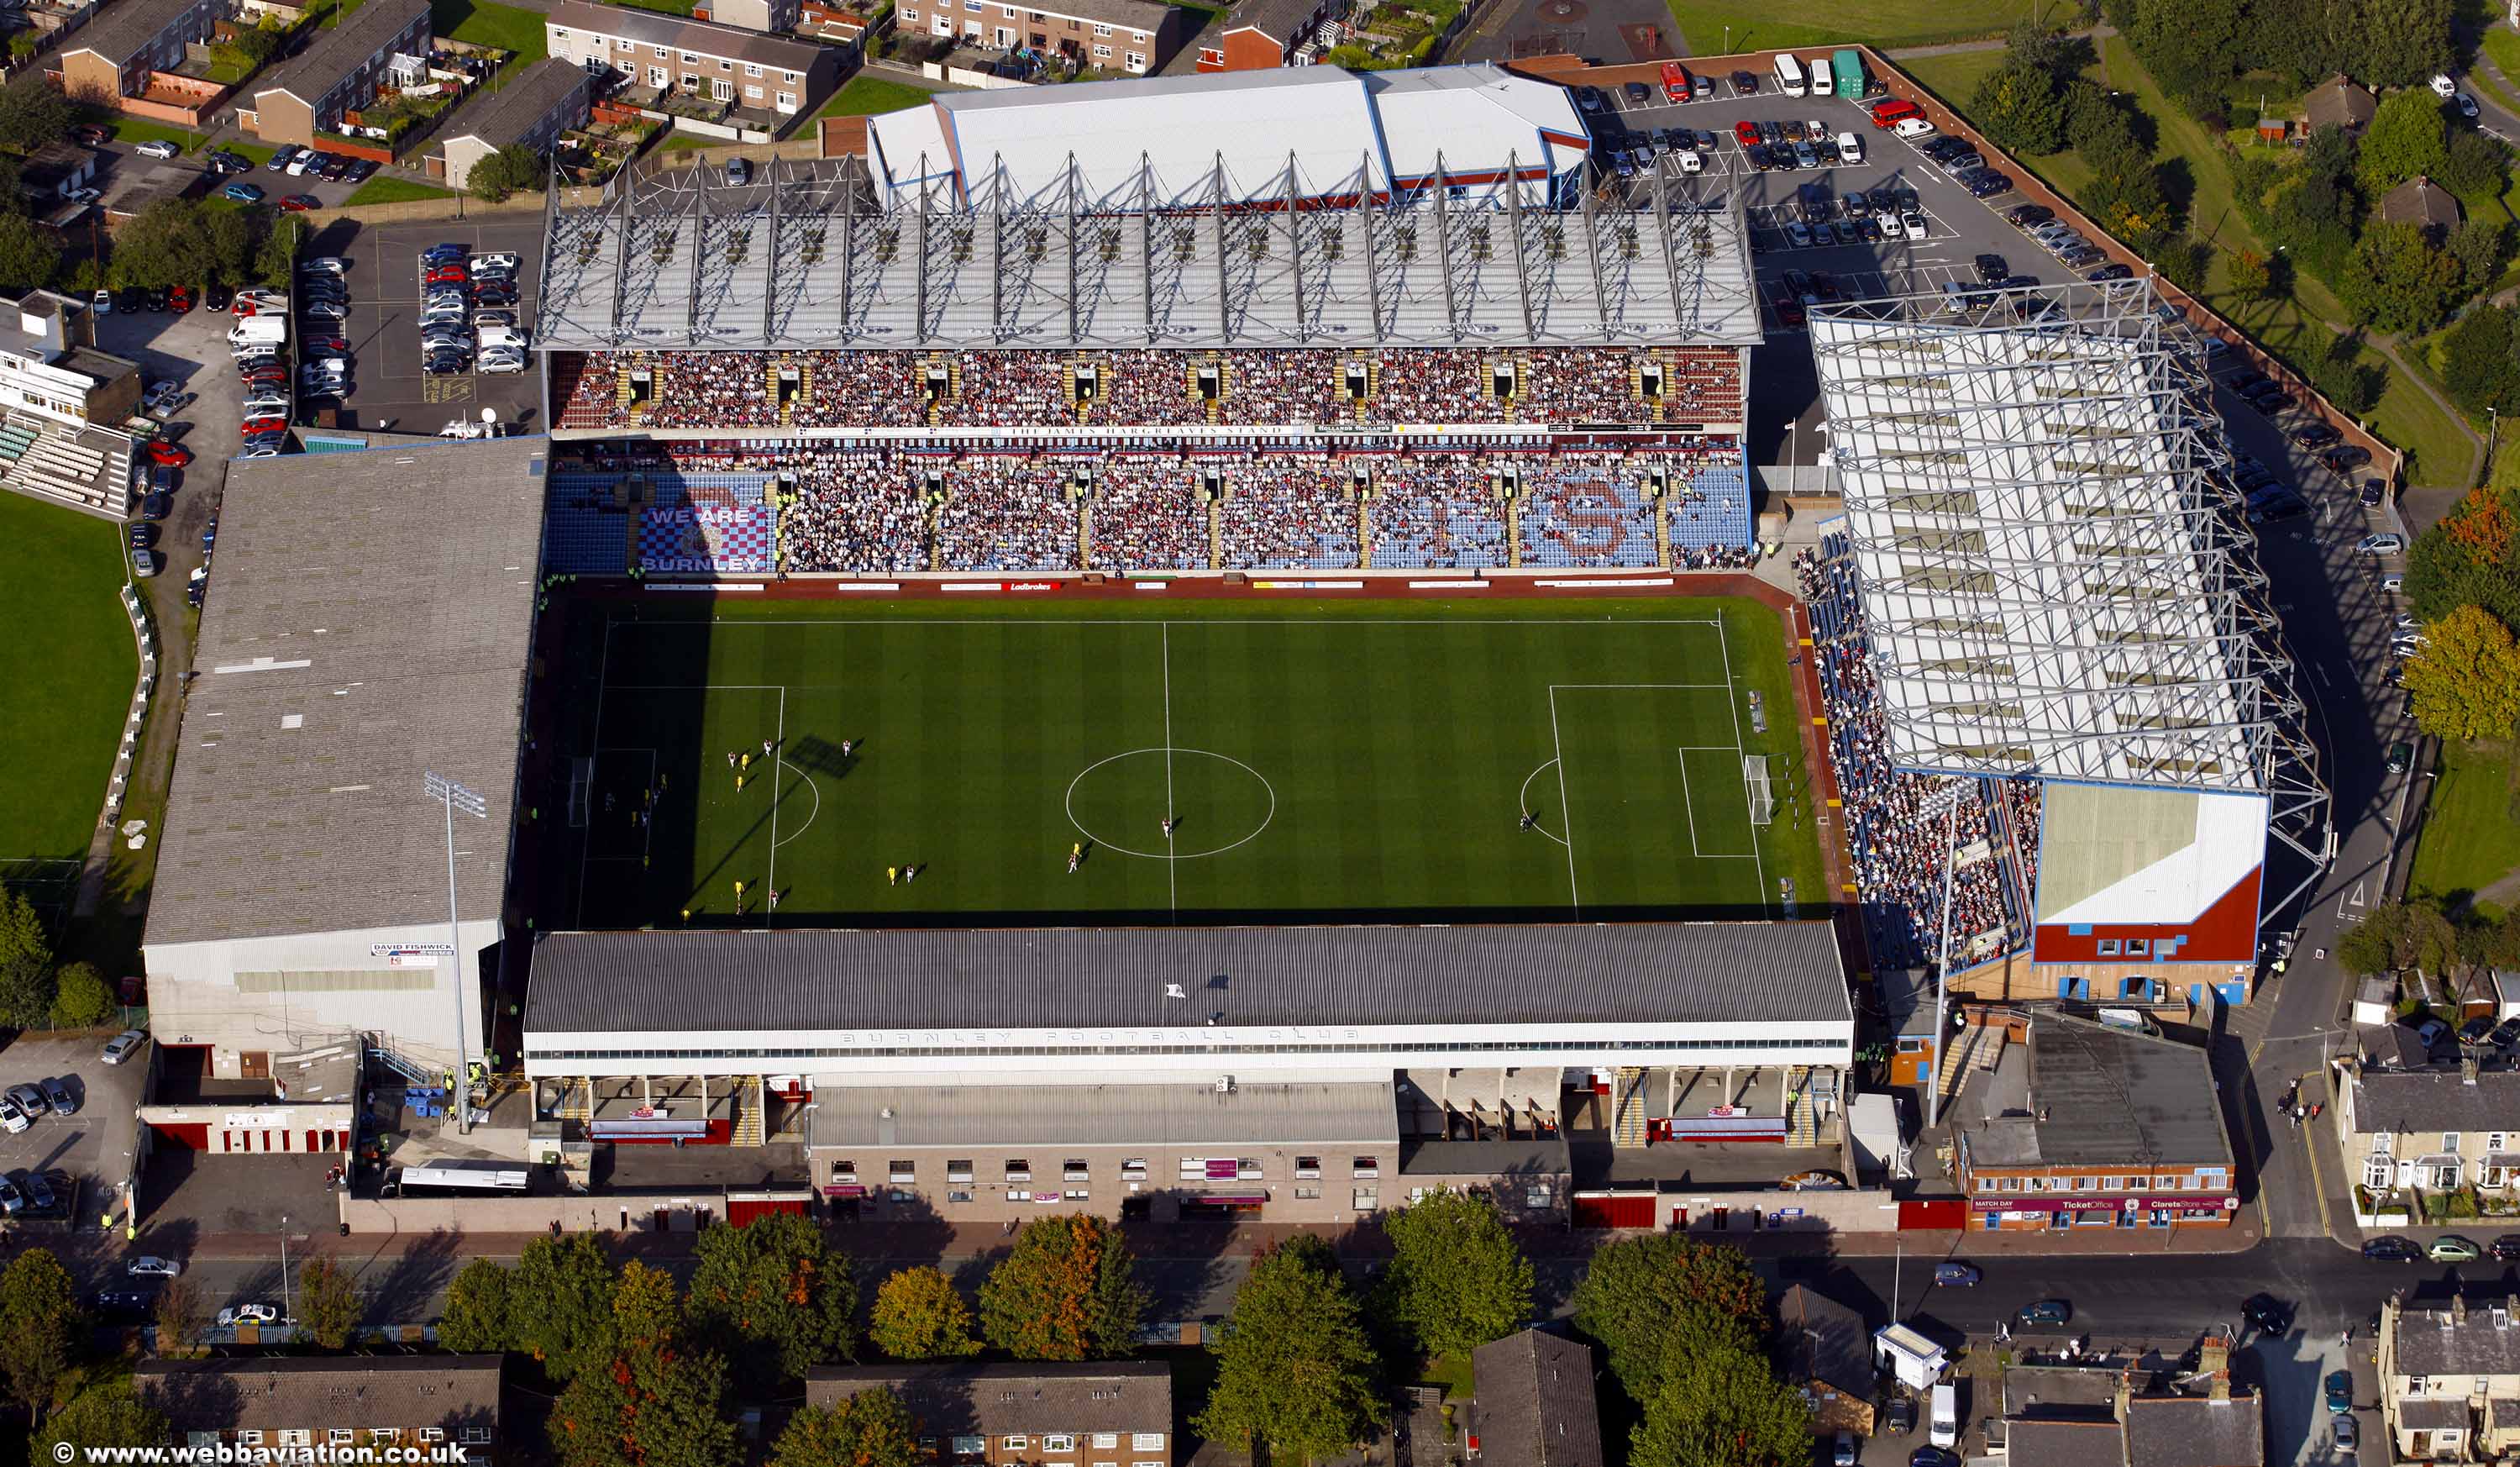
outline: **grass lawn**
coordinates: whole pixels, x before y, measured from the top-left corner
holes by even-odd
[[[743,606],[657,609],[587,633],[594,729],[572,741],[596,754],[579,920],[604,927],[731,921],[734,880],[747,884],[746,923],[759,923],[764,886],[781,891],[781,919],[804,923],[1087,920],[1550,920],[1773,914],[1779,878],[1816,900],[1821,879],[1814,836],[1789,818],[1753,830],[1747,809],[1742,754],[1770,754],[1781,784],[1801,761],[1794,720],[1772,713],[1768,734],[1751,733],[1742,693],[1755,688],[1772,711],[1792,708],[1777,616],[1749,600],[1677,599],[1596,603],[1470,601],[1438,609],[1392,603]],[[629,819],[655,784],[664,786],[652,826]],[[725,760],[730,749],[752,755],[742,790]],[[917,863],[918,880],[889,885],[885,865]],[[1080,872],[1065,871],[1075,844],[1088,846]]]
[[[2486,753],[2445,740],[2439,756],[2439,774],[2430,793],[2428,815],[2418,843],[2410,879],[2409,893],[2437,894],[2481,890],[2520,866],[2520,822],[2510,817],[2511,768],[2506,753]]]
[[[110,123],[112,136],[118,141],[133,143],[156,141],[173,142],[187,154],[196,151],[207,142],[206,135],[142,119],[119,117]]]
[[[1900,67],[1956,110],[1963,110],[1983,78],[2001,67],[2006,55],[2002,49],[1904,59]]]
[[[276,148],[233,140],[223,145],[225,151],[233,152],[251,160],[258,168],[267,163],[276,152]]]
[[[860,73],[853,77],[834,93],[818,114],[817,117],[870,115],[898,111],[925,103],[933,95],[930,91]]]
[[[118,526],[0,490],[0,545],[6,545],[8,573],[0,576],[0,623],[15,629],[0,641],[0,685],[9,688],[10,717],[0,721],[0,872],[22,860],[75,860],[85,855],[102,804],[137,671],[137,653],[117,592],[125,577]]]
[[[371,179],[354,192],[345,203],[351,206],[384,204],[452,198],[452,191],[382,174]]]
[[[489,0],[431,0],[431,23],[435,34],[469,43],[497,47],[517,53],[512,67],[520,67],[548,55],[544,17],[537,12]]]
[[[670,130],[656,146],[658,150],[664,152],[679,152],[698,151],[717,146],[728,145],[729,140],[705,137],[698,134]]]
[[[1469,1355],[1448,1353],[1434,1357],[1420,1374],[1420,1383],[1442,1387],[1447,1399],[1465,1400],[1474,1396],[1473,1361]]]
[[[1866,0],[1863,5],[1821,8],[1837,12],[1831,24],[1777,20],[1774,6],[1752,6],[1740,0],[1670,0],[1670,7],[1691,52],[1704,56],[1726,53],[1734,52],[1863,40],[1882,47],[1928,44],[1999,36],[2037,8],[2040,0]]]

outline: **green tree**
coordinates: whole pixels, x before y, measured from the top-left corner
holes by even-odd
[[[2359,170],[2363,186],[2375,197],[2410,177],[2438,175],[2449,160],[2442,103],[2429,89],[2417,88],[2392,94],[2381,101],[2362,136],[2359,152]]]
[[[262,215],[235,209],[202,209],[199,215],[203,237],[202,252],[207,273],[200,283],[245,280],[251,268],[262,226]]]
[[[2420,727],[2438,737],[2465,742],[2509,736],[2520,721],[2520,650],[2506,624],[2477,606],[2461,606],[2424,629],[2425,644],[2406,663],[2405,679],[2412,713]]]
[[[981,1347],[971,1331],[972,1314],[959,1292],[938,1268],[922,1265],[897,1269],[880,1284],[871,1310],[869,1334],[872,1343],[887,1357],[902,1360],[949,1359],[977,1353]]]
[[[2450,136],[2444,161],[2431,176],[2446,189],[2462,196],[2500,195],[2510,155],[2504,146],[2482,133],[2460,127]]]
[[[241,56],[251,66],[258,69],[276,58],[286,43],[284,32],[266,25],[258,24],[240,29],[234,43]]]
[[[2447,333],[2442,342],[2443,374],[2452,396],[2465,413],[2482,418],[2489,408],[2509,413],[2520,400],[2520,362],[2514,355],[2520,344],[2514,336],[2515,310],[2489,305],[2470,310]]]
[[[1811,1409],[1798,1389],[1780,1379],[1754,1333],[1736,1318],[1692,1308],[1666,1333],[1666,1356],[1653,1392],[1642,1400],[1642,1418],[1632,1432],[1630,1461],[1666,1467],[1798,1467],[1811,1459]]]
[[[1033,1219],[1022,1227],[1009,1256],[994,1266],[978,1290],[982,1335],[990,1346],[1024,1360],[1070,1360],[1121,1357],[1131,1352],[1147,1297],[1133,1280],[1134,1258],[1106,1221],[1089,1215],[1062,1215]]]
[[[2459,260],[2434,246],[2421,227],[2409,222],[2380,222],[2372,224],[2353,252],[2351,265],[2340,285],[2340,295],[2357,319],[2388,333],[2423,333],[2437,325],[2458,299],[2465,281]]]
[[[215,262],[202,216],[204,209],[193,200],[167,198],[153,202],[116,231],[110,269],[116,286],[150,288],[199,284],[211,279]]]
[[[2399,939],[2405,928],[2405,908],[2394,902],[2372,907],[2339,938],[2336,947],[2338,961],[2351,973],[2373,977],[2396,969]]]
[[[16,294],[49,285],[60,267],[61,252],[58,246],[21,213],[0,213],[0,288]]]
[[[255,253],[251,274],[255,282],[278,289],[287,289],[293,280],[295,261],[302,237],[302,223],[294,216],[283,214],[273,218]]]
[[[520,1348],[512,1313],[514,1307],[513,1275],[509,1268],[488,1259],[476,1259],[468,1263],[450,1283],[437,1326],[440,1347],[455,1352],[504,1352]]]
[[[2337,26],[2338,51],[2356,78],[2375,88],[2415,87],[2433,74],[2449,69],[2453,57],[2453,0],[2331,0],[2340,17]]]
[[[95,1028],[112,1017],[117,1006],[114,995],[93,965],[81,961],[59,969],[51,1022],[55,1029],[73,1030]]]
[[[522,1250],[507,1288],[510,1348],[521,1350],[540,1361],[552,1382],[564,1384],[610,1351],[612,1330],[620,1307],[623,1278],[593,1233],[576,1232],[532,1239]]]
[[[1221,1337],[1207,1347],[1217,1357],[1217,1377],[1195,1425],[1201,1435],[1269,1461],[1331,1456],[1354,1446],[1389,1418],[1372,1343],[1332,1250],[1317,1236],[1300,1234],[1255,1257]]]
[[[563,1467],[734,1467],[742,1450],[733,1414],[727,1407],[727,1369],[722,1356],[693,1347],[685,1338],[682,1312],[672,1277],[635,1261],[623,1268],[615,1293],[609,1345],[603,1357],[578,1372],[555,1401],[547,1428],[551,1447]]]
[[[189,1354],[198,1343],[207,1317],[198,1286],[191,1278],[180,1276],[169,1281],[158,1297],[154,1312],[158,1351],[162,1356]]]
[[[352,1278],[330,1256],[319,1252],[309,1256],[299,1264],[295,1307],[302,1328],[321,1350],[336,1351],[345,1350],[357,1332],[364,1306]]]
[[[2064,146],[2067,115],[2066,98],[2055,74],[2016,53],[1983,78],[1972,95],[1969,115],[1989,141],[2015,154],[2053,154]]]
[[[858,1291],[847,1256],[830,1246],[820,1228],[799,1214],[772,1213],[745,1225],[709,1228],[699,1235],[688,1307],[697,1334],[726,1355],[747,1377],[797,1378],[813,1366],[855,1356]]]
[[[67,138],[73,122],[72,106],[68,98],[49,84],[42,75],[27,71],[0,86],[0,147],[23,156],[46,143]]]
[[[2154,162],[2138,143],[2129,136],[2122,139],[2104,138],[2100,147],[2082,155],[2093,172],[2082,198],[2087,212],[2109,232],[2143,249],[2170,231],[2173,216]]]
[[[2496,282],[2508,255],[2509,227],[2503,223],[2473,217],[2463,221],[2448,233],[2445,249],[2460,265],[2463,284],[2461,294],[2471,296],[2481,293]]]
[[[2309,355],[2305,363],[2307,374],[2318,391],[2341,410],[2358,418],[2375,406],[2386,386],[2385,369],[2362,361],[2361,333],[2348,333],[2331,339],[2325,349]]]
[[[22,894],[0,889],[0,1025],[22,1028],[41,1028],[49,1019],[55,988],[52,946],[42,920]]]
[[[2241,251],[2226,255],[2226,277],[2232,295],[2243,302],[2254,302],[2269,296],[2272,281],[2267,256],[2254,251]]]
[[[79,1314],[76,1289],[51,1250],[29,1247],[0,1271],[0,1337],[9,1341],[7,1352],[0,1352],[0,1371],[5,1371],[11,1397],[36,1418],[53,1401],[55,1385],[69,1366],[78,1342],[85,1337],[85,1325]]]
[[[542,187],[547,174],[545,155],[523,144],[512,144],[498,150],[474,163],[468,177],[468,188],[474,196],[489,202],[502,202],[515,193],[534,191]]]
[[[138,1396],[128,1376],[105,1382],[83,1391],[43,1423],[32,1444],[31,1462],[47,1464],[75,1457],[79,1448],[163,1446],[171,1441],[170,1425],[164,1415]]]
[[[842,1399],[835,1407],[806,1406],[795,1413],[773,1446],[768,1467],[913,1467],[929,1459],[920,1444],[920,1425],[898,1394],[886,1387],[870,1387]]]
[[[1634,1399],[1644,1400],[1658,1383],[1668,1333],[1693,1310],[1706,1310],[1756,1327],[1767,1307],[1764,1288],[1743,1255],[1733,1247],[1702,1244],[1683,1234],[1665,1233],[1623,1239],[1596,1250],[1571,1298],[1576,1328],[1605,1346],[1608,1368]]]
[[[1530,1316],[1533,1271],[1490,1197],[1444,1189],[1385,1215],[1383,1225],[1394,1251],[1377,1288],[1377,1308],[1383,1320],[1421,1356],[1462,1353],[1519,1329]]]

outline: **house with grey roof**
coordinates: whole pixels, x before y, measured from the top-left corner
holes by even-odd
[[[347,115],[373,103],[379,84],[397,56],[427,58],[432,35],[429,0],[368,0],[333,27],[316,31],[317,39],[303,54],[284,65],[252,91],[249,105],[238,110],[262,142],[313,147],[318,133],[338,133]]]
[[[1472,1359],[1476,1405],[1474,1434],[1478,1460],[1533,1467],[1598,1467],[1605,1461],[1591,1347],[1553,1332],[1528,1329],[1477,1348]]]
[[[140,1360],[132,1369],[135,1391],[168,1419],[173,1445],[297,1450],[331,1447],[340,1451],[464,1449],[467,1460],[495,1461],[500,1444],[502,1357],[495,1354],[415,1356],[164,1358]]]
[[[434,1074],[483,1050],[482,956],[501,942],[534,618],[543,503],[540,441],[514,438],[241,461],[229,467],[221,507],[221,547],[200,622],[175,771],[158,831],[159,861],[142,943],[157,1042],[201,1050],[203,1074],[227,1080],[266,1076],[276,1055],[354,1032]],[[431,773],[478,795],[449,812],[424,786]],[[271,1150],[295,1149],[301,1138],[284,1130]]]
[[[178,88],[179,78],[159,78],[185,62],[189,45],[209,40],[229,7],[225,0],[118,0],[67,39],[50,69],[55,81],[73,99],[186,125],[198,125],[196,88]],[[184,115],[165,117],[160,108],[174,106]],[[207,87],[211,99],[225,94],[223,88]]]
[[[2358,134],[2370,123],[2376,112],[2376,102],[2371,93],[2340,73],[2309,93],[2304,103],[2304,126],[2310,129],[2330,125],[2337,126],[2352,134]]]
[[[2472,1306],[2462,1294],[2443,1305],[2414,1307],[2398,1296],[2383,1304],[2377,1349],[2381,1415],[2396,1460],[2506,1460],[2520,1449],[2520,1296],[2504,1296]]]
[[[1786,1290],[1778,1305],[1778,1332],[1776,1342],[1787,1381],[1802,1390],[1813,1405],[1815,1432],[1823,1436],[1842,1429],[1868,1438],[1874,1431],[1877,1380],[1869,1356],[1870,1335],[1860,1312],[1797,1284]]]
[[[1999,1043],[1995,1067],[1970,1082],[1953,1115],[1958,1180],[1970,1201],[1970,1226],[1990,1230],[2226,1226],[2237,1211],[2232,1154],[2205,1051],[2138,1027],[2092,1021],[2058,1012],[1979,1012],[1969,1015],[1980,1044]]]
[[[943,1363],[815,1368],[805,1375],[805,1404],[831,1409],[868,1390],[886,1389],[900,1395],[937,1461],[991,1463],[1128,1461],[1136,1467],[1171,1467],[1178,1458],[1169,1365],[1158,1361],[1123,1360],[1075,1363]]]
[[[2268,1458],[2263,1401],[2256,1393],[2231,1387],[2228,1341],[2208,1335],[2200,1350],[2201,1393],[2139,1391],[2136,1378],[2114,1369],[2056,1365],[2012,1367],[2003,1372],[2001,1437],[2005,1467],[2260,1467]]]
[[[2508,1196],[2520,1182],[2520,1071],[2485,1067],[2468,1058],[2454,1068],[2386,1069],[2358,1062],[2341,1063],[2335,1075],[2337,1142],[2347,1176],[2373,1194],[2412,1190],[2447,1193],[2467,1186]]]
[[[711,101],[773,121],[816,107],[837,83],[845,48],[638,9],[574,0],[557,0],[547,12],[546,28],[549,56],[582,66],[602,65],[615,73],[634,96],[646,94]]]
[[[2425,176],[2418,175],[2404,182],[2383,197],[2379,207],[2383,221],[2414,223],[2438,239],[2459,224],[2463,216],[2461,206],[2453,195]]]
[[[450,188],[468,189],[472,168],[489,156],[507,147],[522,145],[547,158],[562,133],[586,122],[596,88],[594,73],[564,60],[546,57],[514,77],[498,92],[477,100],[450,124],[444,141],[428,161]]]

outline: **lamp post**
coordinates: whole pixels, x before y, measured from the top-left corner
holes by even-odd
[[[452,817],[458,808],[476,819],[486,817],[486,803],[481,795],[459,783],[424,770],[425,795],[445,806],[445,842],[449,901],[450,960],[453,970],[456,1017],[453,1078],[450,1084],[457,1102],[460,1134],[470,1132],[471,1114],[469,1066],[466,1048],[466,1001],[462,982],[462,943],[457,905],[455,854],[452,833]]]
[[[1950,922],[1954,882],[1957,806],[1969,788],[1967,780],[1956,780],[1924,799],[1917,811],[1920,817],[1940,812],[1946,817],[1945,867],[1935,961],[1936,988],[1934,1069],[1930,1075],[1926,1102],[1926,1123],[1929,1128],[1938,1123],[1940,1077],[1948,1036],[1948,969],[1950,954]]]
[[[283,1214],[281,1220],[280,1240],[282,1283],[284,1299],[282,1316],[285,1321],[292,1317],[287,1241],[290,1217]]]

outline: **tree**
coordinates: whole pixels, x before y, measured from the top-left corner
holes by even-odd
[[[2104,136],[2100,147],[2083,156],[2093,172],[2083,199],[2087,212],[2111,233],[2141,248],[2169,231],[2173,216],[2152,159],[2130,135],[2123,138]]]
[[[691,1320],[699,1336],[724,1352],[747,1376],[797,1378],[813,1366],[855,1356],[854,1319],[859,1296],[847,1256],[830,1247],[821,1229],[801,1215],[774,1212],[743,1226],[711,1228],[699,1234],[689,1303]]]
[[[2349,59],[2353,75],[2374,88],[2412,87],[2451,66],[2453,52],[2453,0],[2336,0],[2338,58]]]
[[[896,1270],[879,1286],[871,1313],[869,1333],[872,1343],[888,1357],[901,1360],[925,1360],[960,1357],[977,1353],[981,1347],[971,1332],[971,1312],[959,1292],[939,1269],[922,1265]]]
[[[49,285],[59,268],[61,252],[58,247],[22,214],[0,212],[0,287],[14,294]]]
[[[920,1426],[899,1395],[886,1387],[871,1387],[842,1399],[835,1407],[806,1406],[795,1413],[773,1446],[769,1467],[913,1467],[929,1459],[920,1444]]]
[[[2340,283],[2340,295],[2359,320],[2390,333],[2417,333],[2429,331],[2447,314],[2463,290],[2463,272],[2458,260],[2434,246],[2421,227],[2410,222],[2381,222],[2372,224],[2353,252],[2350,267]]]
[[[2468,311],[2442,339],[2443,374],[2451,394],[2463,411],[2481,417],[2490,409],[2508,413],[2520,399],[2520,362],[2515,362],[2514,309],[2488,305]]]
[[[234,209],[201,209],[200,222],[202,233],[202,255],[209,273],[203,280],[234,281],[245,279],[252,263],[260,227],[256,215]]]
[[[32,1444],[31,1460],[40,1464],[72,1459],[80,1448],[128,1447],[160,1447],[170,1440],[170,1426],[164,1415],[139,1397],[127,1375],[84,1390],[43,1424]]]
[[[2365,187],[2374,197],[2412,177],[2438,175],[2449,159],[2441,101],[2427,89],[2417,88],[2392,94],[2381,101],[2371,121],[2365,128],[2359,151],[2359,172]]]
[[[116,1006],[114,995],[93,964],[79,962],[59,969],[51,1022],[55,1029],[74,1030],[95,1028],[113,1016]]]
[[[609,1351],[623,1278],[592,1233],[569,1233],[530,1240],[524,1247],[509,1284],[509,1347],[533,1354],[553,1382],[564,1384]]]
[[[351,1276],[325,1254],[318,1252],[307,1257],[300,1264],[295,1306],[300,1323],[319,1348],[330,1351],[345,1350],[356,1333],[364,1307]]]
[[[2064,147],[2067,101],[2055,75],[2027,58],[2014,54],[1983,78],[1972,95],[1969,115],[1989,140],[2012,153],[2052,154]]]
[[[1635,1400],[1646,1399],[1658,1384],[1668,1333],[1690,1309],[1702,1309],[1754,1326],[1765,1316],[1766,1297],[1761,1282],[1737,1248],[1702,1244],[1682,1234],[1658,1234],[1621,1240],[1596,1250],[1572,1296],[1573,1317],[1578,1330],[1605,1346],[1608,1368]]]
[[[437,1327],[440,1347],[455,1352],[502,1352],[520,1348],[513,1321],[513,1275],[508,1267],[486,1259],[474,1259],[460,1271],[449,1286]]]
[[[52,947],[42,920],[22,894],[0,889],[0,1025],[22,1028],[40,1028],[48,1020],[54,991]]]
[[[2476,218],[2463,221],[2449,232],[2445,248],[2459,263],[2463,280],[2463,295],[2476,295],[2496,283],[2507,255],[2508,226],[2496,221]]]
[[[1228,1326],[1209,1348],[1217,1357],[1217,1377],[1195,1425],[1201,1434],[1267,1461],[1331,1456],[1352,1447],[1388,1420],[1388,1407],[1379,1388],[1374,1350],[1333,1252],[1318,1237],[1301,1234],[1257,1255],[1234,1303]]]
[[[163,1355],[189,1354],[195,1347],[207,1317],[199,1288],[191,1278],[180,1276],[169,1281],[158,1298],[155,1309],[158,1352]]]
[[[28,72],[0,86],[0,148],[24,156],[45,143],[67,138],[73,121],[71,101],[38,74]]]
[[[1024,1223],[1009,1256],[994,1265],[978,1292],[983,1336],[989,1345],[1024,1360],[1074,1360],[1120,1357],[1131,1352],[1147,1297],[1133,1280],[1134,1258],[1108,1222],[1089,1215],[1059,1215]]]
[[[1534,1273],[1492,1200],[1482,1194],[1445,1190],[1385,1215],[1383,1226],[1395,1253],[1381,1279],[1377,1300],[1381,1317],[1422,1356],[1465,1352],[1519,1329],[1529,1317]]]
[[[2462,128],[2450,135],[2445,159],[2433,175],[2434,181],[2456,195],[2500,195],[2508,157],[2505,147],[2483,133]]]
[[[2320,393],[2344,412],[2359,417],[2375,406],[2386,386],[2386,370],[2362,361],[2361,333],[2348,333],[2331,339],[2324,349],[2309,355],[2305,363],[2308,377]]]
[[[523,144],[512,144],[496,151],[474,163],[468,177],[468,189],[477,197],[490,202],[501,202],[516,193],[531,191],[541,187],[546,176],[547,166],[544,155]]]
[[[5,1371],[11,1398],[33,1413],[52,1403],[55,1385],[68,1367],[77,1342],[84,1337],[85,1327],[79,1316],[76,1289],[51,1250],[33,1246],[18,1256],[0,1274],[0,1337],[8,1340],[8,1349],[0,1354],[0,1371]]]
[[[2476,606],[2461,606],[2426,627],[2424,644],[2406,664],[2405,680],[2417,725],[2438,737],[2465,742],[2509,736],[2520,719],[2520,652],[2507,625]]]
[[[2143,0],[2137,8],[2126,37],[2166,92],[2183,101],[2213,95],[2237,69],[2243,12],[2239,0]]]
[[[251,273],[258,283],[278,289],[288,289],[293,278],[296,255],[302,237],[302,224],[295,216],[284,214],[272,219],[255,254]]]
[[[1797,1389],[1779,1378],[1753,1332],[1737,1320],[1691,1308],[1667,1332],[1665,1357],[1654,1392],[1642,1401],[1642,1418],[1632,1432],[1630,1461],[1666,1467],[1798,1467],[1811,1459],[1811,1408]]]
[[[200,284],[212,278],[216,262],[202,219],[202,208],[196,201],[168,198],[152,202],[115,233],[110,272],[118,286],[156,288]]]
[[[2242,302],[2251,302],[2267,298],[2272,283],[2267,255],[2251,251],[2241,251],[2227,255],[2226,276],[2232,294]]]
[[[564,1467],[733,1467],[742,1453],[732,1412],[726,1409],[726,1365],[721,1356],[692,1347],[684,1338],[682,1313],[672,1277],[634,1261],[623,1269],[615,1290],[609,1344],[603,1356],[579,1371],[555,1401],[547,1426],[551,1446]]]
[[[2391,901],[2371,908],[2337,940],[2336,951],[2340,962],[2349,972],[2365,977],[2393,972],[2398,965],[2398,943],[2405,925],[2405,907]]]

